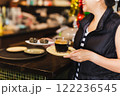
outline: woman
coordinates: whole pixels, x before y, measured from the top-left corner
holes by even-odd
[[[88,12],[92,13],[87,16],[81,21],[80,22],[80,26],[78,31],[75,37],[74,48],[77,49],[68,55],[63,57],[65,58],[69,58],[73,60],[74,62],[74,66],[71,71],[71,79],[74,79],[79,80],[77,79],[84,80],[109,80],[111,79],[116,80],[120,79],[120,25],[120,18],[118,14],[114,13],[112,7],[115,3],[115,1],[113,0],[83,0],[83,10],[84,12]]]

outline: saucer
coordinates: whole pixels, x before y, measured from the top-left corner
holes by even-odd
[[[46,49],[47,52],[53,55],[58,56],[63,56],[71,54],[69,53],[75,50],[73,47],[68,47],[68,51],[66,52],[57,52],[54,45],[49,47]]]

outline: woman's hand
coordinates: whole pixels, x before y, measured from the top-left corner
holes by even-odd
[[[64,58],[69,58],[77,62],[81,62],[85,61],[90,60],[93,58],[94,58],[94,52],[87,50],[83,49],[80,49],[76,50],[72,52],[68,55],[64,56]]]

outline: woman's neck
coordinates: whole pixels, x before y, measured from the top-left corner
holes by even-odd
[[[103,15],[107,8],[105,5],[104,7],[102,6],[97,8],[96,7],[96,11],[95,9],[92,13],[94,16],[94,17],[93,21],[98,22],[99,22],[99,21]]]
[[[88,31],[90,32],[94,31],[97,27],[100,20],[107,8],[108,7],[105,7],[101,6],[103,7],[98,7],[94,10],[92,11],[94,12],[90,12],[94,15],[94,17],[92,21],[88,27]]]

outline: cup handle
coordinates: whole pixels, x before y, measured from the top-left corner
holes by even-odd
[[[67,43],[68,47],[71,46],[71,42],[73,41],[69,40],[68,41]]]

